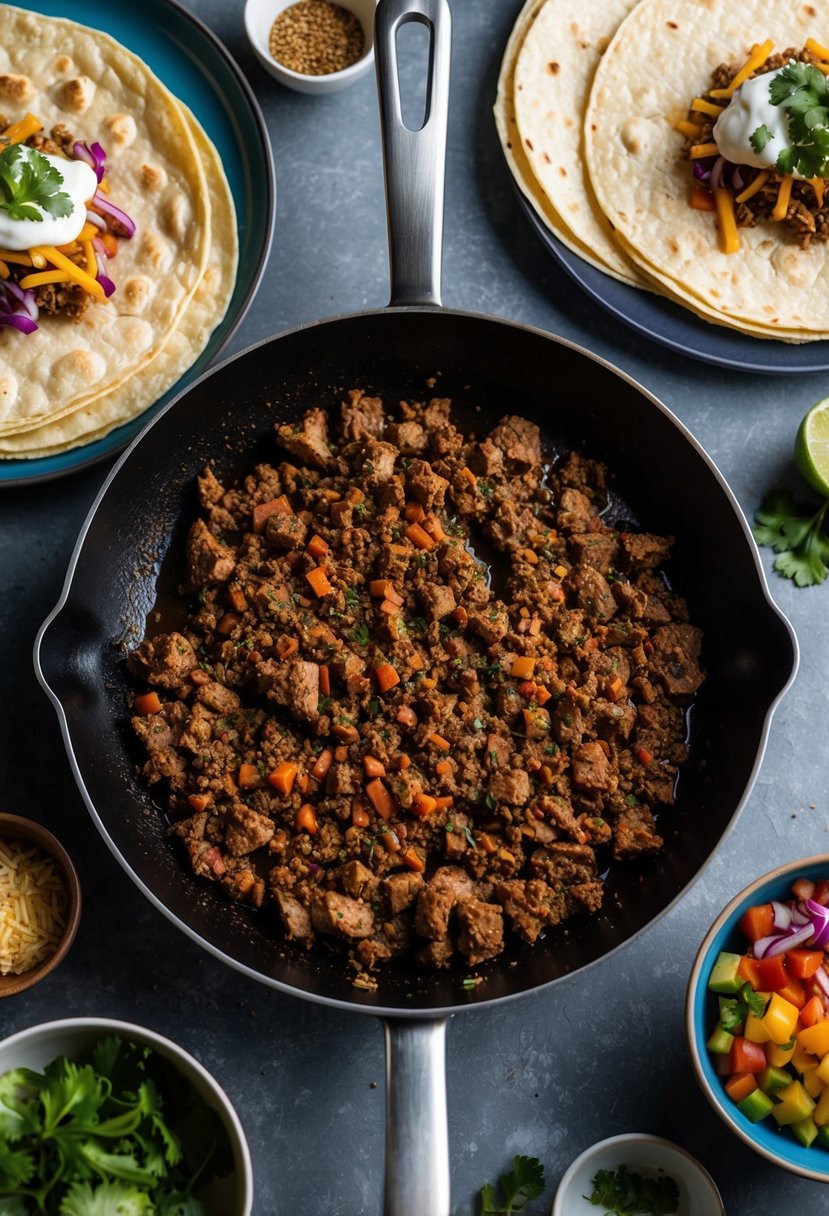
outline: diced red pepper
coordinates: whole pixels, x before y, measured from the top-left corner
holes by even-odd
[[[747,955],[742,955],[737,969],[739,974],[743,979],[751,984],[753,989],[760,990],[761,986],[758,968],[758,961],[752,957]]]
[[[790,975],[798,979],[807,979],[815,975],[823,962],[823,951],[800,949],[794,949],[786,952],[786,967]]]
[[[808,997],[801,981],[790,977],[784,986],[776,990],[781,997],[797,1007],[798,1009],[802,1009]]]
[[[749,940],[753,942],[773,934],[774,930],[774,912],[771,904],[764,904],[748,908],[741,918],[738,926],[741,933]]]
[[[737,1035],[734,1039],[729,1056],[730,1069],[732,1073],[758,1073],[763,1071],[767,1064],[766,1056],[762,1046],[750,1041],[743,1036]]]
[[[786,986],[789,980],[782,954],[771,957],[757,960],[757,969],[760,991],[778,991]],[[740,1071],[738,1068],[733,1071]]]

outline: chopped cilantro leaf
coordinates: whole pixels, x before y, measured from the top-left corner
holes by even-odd
[[[586,1197],[593,1206],[602,1207],[606,1216],[669,1216],[677,1211],[679,1200],[678,1184],[667,1173],[656,1177],[647,1177],[631,1171],[622,1163],[617,1170],[599,1170],[592,1180],[593,1191]]]
[[[768,142],[773,138],[773,134],[765,124],[761,124],[749,137],[749,141],[752,148],[758,154],[763,150]]]
[[[774,490],[768,494],[755,514],[754,538],[760,546],[771,546],[778,555],[773,568],[784,577],[792,579],[800,587],[823,583],[829,571],[829,537],[824,530],[824,522],[829,504],[829,499],[813,514],[809,514],[809,509],[796,504],[787,490]]]
[[[517,1155],[513,1158],[512,1169],[499,1177],[497,1188],[488,1183],[481,1188],[481,1216],[510,1216],[524,1210],[526,1204],[542,1195],[545,1187],[544,1168],[541,1162],[535,1157]],[[501,1193],[501,1199],[497,1193],[499,1189]]]
[[[73,204],[69,194],[60,190],[64,180],[63,175],[41,153],[20,144],[11,144],[0,153],[0,209],[7,211],[11,219],[43,222],[43,212],[54,217],[65,217],[72,214]]]

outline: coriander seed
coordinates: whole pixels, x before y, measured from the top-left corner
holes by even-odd
[[[321,76],[340,71],[352,65],[362,56],[365,46],[365,39],[362,25],[354,13],[342,6],[326,0],[299,0],[280,13],[272,25],[269,36],[269,52],[275,60],[291,70],[307,75]]]

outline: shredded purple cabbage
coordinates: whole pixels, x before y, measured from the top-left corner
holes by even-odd
[[[137,229],[134,221],[121,209],[112,204],[100,191],[96,191],[92,201],[92,206],[107,217],[109,227],[119,236],[129,240],[134,234]]]

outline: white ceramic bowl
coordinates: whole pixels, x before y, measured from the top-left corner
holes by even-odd
[[[592,1192],[592,1179],[599,1170],[617,1170],[623,1163],[632,1172],[656,1177],[661,1173],[669,1174],[676,1181],[679,1191],[679,1203],[676,1216],[724,1216],[725,1209],[718,1191],[708,1172],[691,1154],[671,1141],[643,1133],[630,1133],[609,1138],[592,1145],[573,1161],[561,1179],[552,1208],[552,1216],[596,1216],[598,1209],[585,1198]]]
[[[340,71],[322,75],[308,75],[294,71],[273,58],[269,50],[269,35],[274,19],[296,0],[247,0],[244,12],[245,29],[255,54],[266,70],[281,83],[297,91],[312,94],[323,94],[335,92],[357,81],[370,70],[374,61],[374,16],[377,0],[333,0],[354,13],[361,22],[365,38],[364,53],[355,63]]]
[[[0,1075],[14,1067],[27,1067],[39,1071],[58,1055],[72,1056],[86,1050],[101,1038],[116,1036],[149,1046],[173,1065],[186,1085],[190,1086],[203,1102],[217,1112],[229,1138],[234,1165],[232,1174],[216,1182],[211,1191],[208,1206],[209,1216],[251,1216],[253,1197],[253,1174],[249,1148],[239,1119],[226,1093],[200,1063],[175,1043],[147,1028],[113,1019],[85,1017],[42,1023],[19,1032],[0,1042]]]

